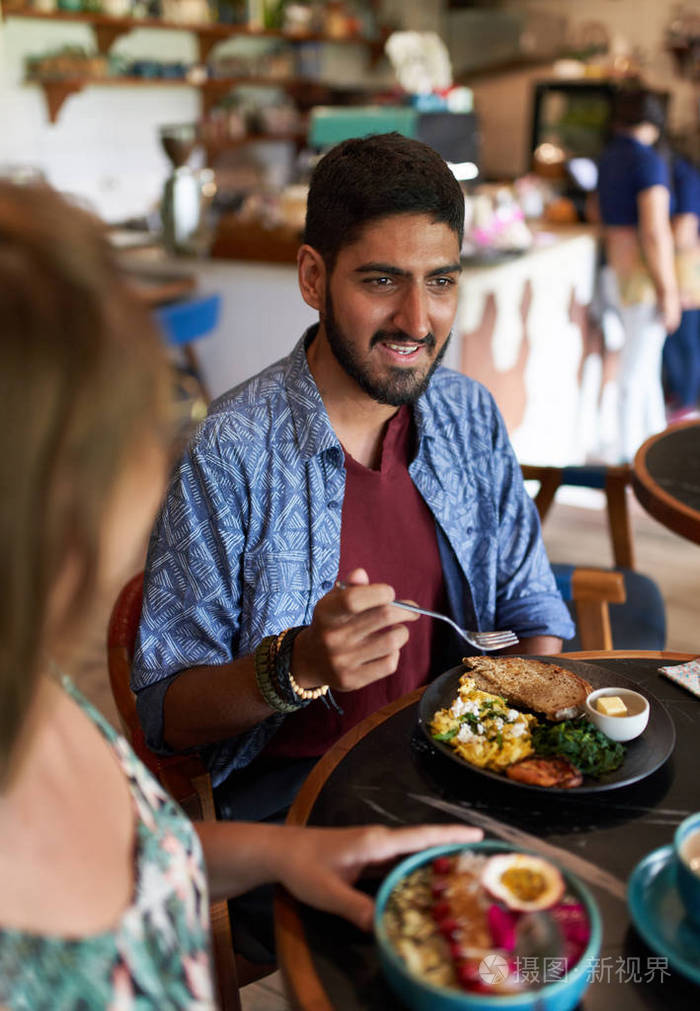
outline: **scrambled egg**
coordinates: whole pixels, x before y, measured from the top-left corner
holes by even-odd
[[[472,678],[466,673],[461,676],[457,698],[450,707],[439,710],[434,714],[431,724],[431,733],[436,739],[449,743],[461,757],[471,764],[496,771],[500,771],[533,753],[530,729],[537,721],[535,716],[511,709],[502,697],[477,689]]]

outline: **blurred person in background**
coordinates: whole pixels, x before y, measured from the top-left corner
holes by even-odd
[[[682,309],[681,321],[677,330],[668,336],[663,349],[664,385],[670,421],[678,421],[698,416],[698,403],[700,396],[700,172],[694,164],[677,154],[672,154],[672,183],[673,189],[672,226],[676,255],[676,263]]]
[[[65,1011],[78,1008],[207,1009],[215,1007],[208,919],[209,898],[233,895],[264,882],[279,881],[299,898],[369,927],[372,899],[351,887],[365,865],[433,844],[478,839],[482,832],[461,826],[319,830],[213,822],[193,826],[134,755],[128,745],[59,672],[74,663],[82,639],[139,564],[139,547],[163,492],[167,462],[168,380],[157,337],[146,313],[125,288],[100,225],[46,188],[23,188],[0,183],[0,392],[5,418],[0,433],[0,549],[4,563],[0,593],[0,1006],[16,1011]]]
[[[600,217],[605,227],[605,250],[615,289],[613,296],[624,329],[624,341],[620,355],[618,384],[619,394],[619,456],[622,461],[631,461],[643,440],[666,427],[666,418],[661,376],[661,357],[666,334],[676,330],[680,320],[680,302],[674,264],[674,252],[670,218],[671,182],[669,164],[655,148],[666,122],[664,104],[658,95],[646,89],[622,89],[616,96],[612,117],[613,135],[602,153],[599,164],[598,197]]]

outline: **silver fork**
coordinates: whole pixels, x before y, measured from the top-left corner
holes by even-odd
[[[392,605],[446,622],[464,639],[475,647],[487,651],[499,650],[517,644],[519,640],[515,633],[509,630],[483,632],[466,630],[460,627],[450,618],[443,614],[431,611],[403,601],[393,600]]]

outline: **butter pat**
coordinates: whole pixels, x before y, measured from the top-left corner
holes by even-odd
[[[622,699],[616,696],[601,696],[596,701],[596,707],[597,711],[606,716],[617,717],[627,716],[627,709]]]

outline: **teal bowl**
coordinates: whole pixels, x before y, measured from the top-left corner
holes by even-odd
[[[600,952],[602,939],[601,919],[596,902],[588,890],[575,876],[560,868],[568,890],[580,900],[586,911],[591,929],[590,940],[579,961],[563,978],[534,990],[512,995],[487,995],[438,986],[423,981],[409,971],[391,943],[384,925],[384,912],[390,895],[400,881],[418,868],[440,856],[467,850],[489,854],[512,851],[538,855],[536,851],[521,849],[493,839],[465,846],[461,844],[435,847],[409,857],[394,868],[381,885],[376,898],[374,928],[380,963],[386,979],[399,998],[414,1011],[536,1011],[570,1011],[578,1004],[589,982],[589,975]]]
[[[678,890],[688,917],[696,927],[700,927],[700,875],[690,869],[689,865],[681,858],[681,848],[686,839],[692,834],[700,831],[700,811],[684,819],[675,831],[674,840],[674,847],[676,862],[676,878]]]

